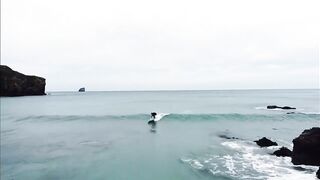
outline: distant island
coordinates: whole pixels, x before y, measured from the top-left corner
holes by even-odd
[[[45,78],[31,75],[26,75],[19,72],[13,70],[9,67],[5,65],[0,65],[0,96],[18,96],[39,95],[46,95],[45,92],[45,88],[46,82]]]
[[[85,92],[85,88],[83,87],[78,90],[80,92]]]

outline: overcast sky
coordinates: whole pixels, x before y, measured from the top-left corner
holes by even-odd
[[[41,76],[46,78],[48,91],[62,90],[78,90],[81,86],[89,90],[162,90],[203,89],[236,89],[319,88],[319,80],[320,0],[268,0],[264,1],[252,0],[191,0],[163,0],[159,1],[143,0],[29,0],[1,0],[1,63],[23,73]]]

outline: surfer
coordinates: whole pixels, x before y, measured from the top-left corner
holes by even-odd
[[[148,122],[149,125],[152,125],[153,128],[156,124],[155,118],[156,118],[157,113],[155,112],[151,112],[151,118]]]

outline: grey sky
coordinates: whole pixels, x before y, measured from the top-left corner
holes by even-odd
[[[249,0],[225,0],[221,1],[183,0],[164,0],[160,1],[140,0],[100,0],[83,1],[79,0],[1,0],[1,64],[5,64],[20,72],[42,76],[47,79],[47,90],[76,90],[83,86],[90,90],[135,90],[188,89],[239,89],[262,88],[319,88],[319,55],[320,25],[319,0],[269,0],[265,1]]]

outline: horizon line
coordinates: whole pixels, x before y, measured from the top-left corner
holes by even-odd
[[[282,88],[276,89],[272,88],[268,89],[256,88],[258,89],[251,88],[253,89],[171,89],[173,90],[169,89],[149,90],[87,90],[84,92],[151,92],[168,91],[237,91],[254,90],[320,90],[320,88]],[[47,90],[49,91],[44,91],[47,92],[78,92],[78,90]]]

